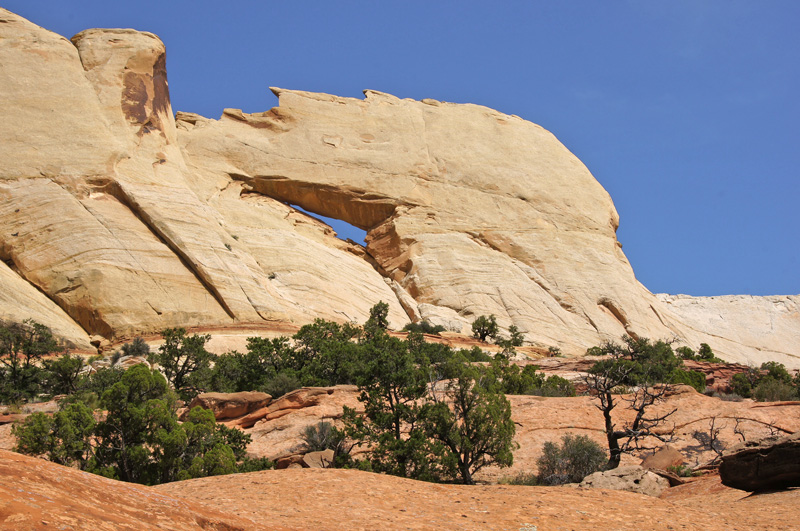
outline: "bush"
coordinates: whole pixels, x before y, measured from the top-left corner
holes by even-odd
[[[553,375],[548,377],[538,389],[535,389],[529,394],[546,397],[572,397],[576,396],[576,390],[574,384],[561,376]]]
[[[509,328],[510,337],[508,341],[512,347],[518,347],[523,345],[524,339],[523,335],[515,325],[511,325]]]
[[[389,305],[382,301],[380,301],[369,310],[369,317],[364,326],[366,330],[388,330],[388,319]]]
[[[294,375],[287,372],[281,372],[271,379],[263,386],[263,391],[275,398],[279,397],[302,387],[301,382]]]
[[[498,326],[496,320],[496,318],[493,314],[489,316],[480,316],[473,322],[471,326],[474,338],[484,342],[486,341],[487,337],[496,338],[498,331]]]
[[[699,351],[697,353],[688,346],[676,347],[675,352],[681,359],[688,360],[711,362],[719,363],[723,361],[715,356],[710,346],[705,343],[701,343]]]
[[[557,485],[580,482],[587,476],[600,470],[607,460],[607,456],[602,446],[584,435],[565,434],[562,438],[561,446],[549,441],[544,444],[543,453],[537,461],[538,471],[538,481],[545,485]]]
[[[471,362],[490,362],[493,358],[485,352],[478,346],[474,346],[470,349],[460,349],[458,353],[463,356],[466,361]]]
[[[689,385],[696,389],[699,392],[703,392],[706,387],[706,377],[702,372],[677,369],[673,372],[672,383]]]
[[[51,395],[69,394],[76,392],[80,373],[84,366],[84,360],[79,356],[72,357],[68,352],[58,358],[44,361],[44,391]]]
[[[242,461],[238,466],[237,471],[239,473],[255,472],[257,471],[275,469],[275,463],[267,458],[266,457],[256,458],[245,456]]]
[[[744,397],[753,398],[758,401],[781,401],[796,400],[800,394],[800,375],[793,378],[783,364],[772,361],[762,363],[760,370],[750,366],[746,372],[734,375],[731,380],[731,391]]]
[[[324,421],[320,421],[319,423],[306,426],[303,431],[302,436],[303,441],[305,442],[309,452],[318,451],[329,449],[336,451],[341,447],[344,437],[342,432],[335,429],[333,423]]]
[[[184,328],[172,328],[161,331],[164,342],[159,348],[157,353],[151,354],[148,358],[149,363],[157,363],[168,380],[180,397],[185,400],[191,400],[202,388],[205,380],[209,379],[211,362],[217,357],[205,350],[205,345],[211,336],[194,334],[189,336]]]
[[[418,323],[409,323],[403,327],[403,331],[410,332],[417,332],[425,334],[438,335],[446,330],[444,326],[440,325],[433,325],[427,321],[424,320]]]
[[[179,424],[175,410],[175,397],[162,374],[141,364],[121,373],[121,378],[102,394],[99,405],[108,412],[102,420],[96,422],[88,406],[80,401],[62,401],[60,410],[51,417],[40,413],[32,415],[13,429],[18,441],[17,452],[35,455],[45,455],[54,462],[69,465],[77,465],[80,469],[115,479],[146,484],[155,484],[184,479],[237,472],[237,460],[243,459],[250,436],[237,429],[232,429],[216,423],[213,412],[196,407],[189,412],[185,422]],[[256,468],[260,463],[247,462],[247,467]]]
[[[729,393],[719,392],[713,391],[709,396],[716,398],[723,401],[740,402],[745,398],[735,393]]]
[[[502,478],[499,482],[501,484],[513,485],[530,486],[535,486],[540,485],[537,475],[533,473],[527,472],[520,472],[514,476]]]
[[[0,321],[0,401],[8,403],[13,402],[20,402],[33,397],[41,392],[42,369],[40,365],[43,356],[63,350],[49,328],[28,318],[22,323],[6,322]]]
[[[791,385],[781,380],[774,379],[769,377],[764,377],[755,388],[752,393],[754,399],[758,401],[765,402],[791,401],[798,399],[797,389]]]
[[[667,468],[667,472],[671,472],[680,477],[693,477],[697,476],[701,474],[700,472],[696,472],[690,467],[682,464],[680,465],[672,465]]]

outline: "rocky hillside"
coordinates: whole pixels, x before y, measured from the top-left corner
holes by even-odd
[[[661,338],[677,336],[695,348],[706,341],[722,358],[742,362],[772,359],[800,368],[800,297],[690,299],[655,296],[637,281],[616,237],[619,218],[610,197],[581,162],[549,132],[532,123],[481,106],[406,100],[368,90],[364,100],[278,89],[279,107],[251,115],[229,108],[218,121],[171,109],[163,44],[155,35],[129,30],[87,30],[68,40],[0,9],[0,139],[0,317],[11,319],[34,317],[82,349],[102,338],[117,340],[174,326],[219,327],[248,325],[266,329],[282,323],[302,324],[317,318],[364,321],[369,308],[379,300],[389,302],[392,327],[423,318],[457,332],[466,330],[476,315],[495,314],[504,329],[514,323],[535,346],[558,346],[572,356],[601,341],[626,334]],[[330,228],[290,206],[346,221],[367,231],[367,247],[338,239]]]

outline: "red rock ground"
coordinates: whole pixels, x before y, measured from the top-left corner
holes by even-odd
[[[276,529],[343,530],[391,529],[482,530],[702,530],[707,531],[800,530],[800,489],[753,495],[722,486],[715,475],[667,490],[660,500],[632,493],[559,487],[531,487],[496,485],[469,486],[433,484],[351,470],[289,469],[199,479],[151,487],[121,483],[21,455],[0,451],[0,530],[56,529],[91,530],[141,529],[246,530]]]
[[[716,476],[682,487],[683,491],[669,499],[658,499],[632,493],[559,487],[532,487],[497,485],[471,486],[431,484],[351,470],[290,469],[194,480],[156,487],[160,491],[211,504],[216,508],[258,521],[304,529],[349,530],[393,529],[438,530],[625,530],[703,530],[707,531],[800,530],[800,489],[752,497],[720,485]]]
[[[159,491],[148,487],[120,482],[54,464],[47,461],[0,450],[0,530],[37,530],[41,529],[109,531],[159,529],[182,530],[238,530],[285,529],[273,525],[263,526],[245,518],[234,516],[190,500],[177,497],[165,490]]]

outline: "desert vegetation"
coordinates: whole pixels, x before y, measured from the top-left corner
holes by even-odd
[[[177,408],[202,392],[262,391],[277,397],[300,387],[348,384],[357,386],[364,413],[345,407],[339,426],[327,421],[308,427],[303,437],[309,450],[333,449],[335,466],[357,468],[422,480],[473,483],[475,473],[490,465],[504,467],[513,464],[515,430],[507,395],[576,396],[576,384],[562,377],[543,374],[535,364],[520,365],[510,361],[523,336],[513,326],[502,338],[491,316],[476,318],[475,337],[493,337],[503,350],[492,358],[478,347],[459,349],[424,339],[423,330],[409,326],[405,338],[388,333],[387,305],[378,303],[363,325],[316,320],[290,337],[248,338],[246,351],[214,355],[205,348],[209,335],[188,334],[182,327],[162,331],[163,344],[154,352],[140,337],[124,345],[109,358],[89,360],[66,353],[46,326],[30,322],[0,326],[1,398],[8,405],[63,395],[55,414],[34,413],[13,428],[18,451],[113,478],[147,484],[269,468],[273,463],[244,456],[250,435],[217,423],[212,412],[196,407],[178,421]],[[578,481],[593,471],[618,467],[622,453],[652,449],[670,439],[664,426],[674,411],[652,415],[652,406],[664,400],[673,385],[683,383],[704,391],[705,375],[685,369],[683,360],[716,361],[711,349],[702,344],[698,353],[683,347],[674,350],[669,342],[628,337],[591,348],[587,354],[602,356],[592,365],[581,384],[594,399],[605,420],[606,450],[584,437],[570,434],[544,445],[536,474],[520,474],[512,482],[547,485]],[[775,362],[733,377],[733,392],[760,400],[796,399],[799,379]],[[123,371],[119,360],[148,360],[154,368],[137,364]],[[627,423],[616,420],[617,408],[630,410]]]

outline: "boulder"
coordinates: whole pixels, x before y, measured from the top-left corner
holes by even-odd
[[[627,466],[601,472],[597,472],[588,476],[580,483],[581,487],[628,491],[655,497],[660,496],[662,492],[670,486],[668,480],[639,466]]]
[[[152,366],[145,357],[132,355],[134,356],[124,356],[119,358],[112,366],[118,368],[125,370],[132,367],[136,365],[143,364],[149,368]]]
[[[302,459],[303,466],[307,468],[330,468],[333,463],[334,457],[335,455],[333,449],[326,449],[326,450],[310,452],[305,454]]]
[[[188,406],[188,411],[197,406],[213,411],[216,419],[221,420],[238,418],[265,407],[269,404],[272,398],[270,395],[262,392],[239,392],[237,393],[202,393],[196,396]]]
[[[749,492],[794,487],[800,487],[800,432],[786,437],[771,437],[755,441],[739,444],[723,454],[719,470],[721,480],[724,485]]]
[[[681,465],[685,462],[683,456],[678,450],[668,445],[663,446],[660,450],[642,460],[641,467],[645,469],[657,469],[666,471],[671,467],[676,467]]]
[[[275,469],[280,470],[290,468],[299,468],[303,467],[303,454],[293,454],[276,459],[276,464]]]

